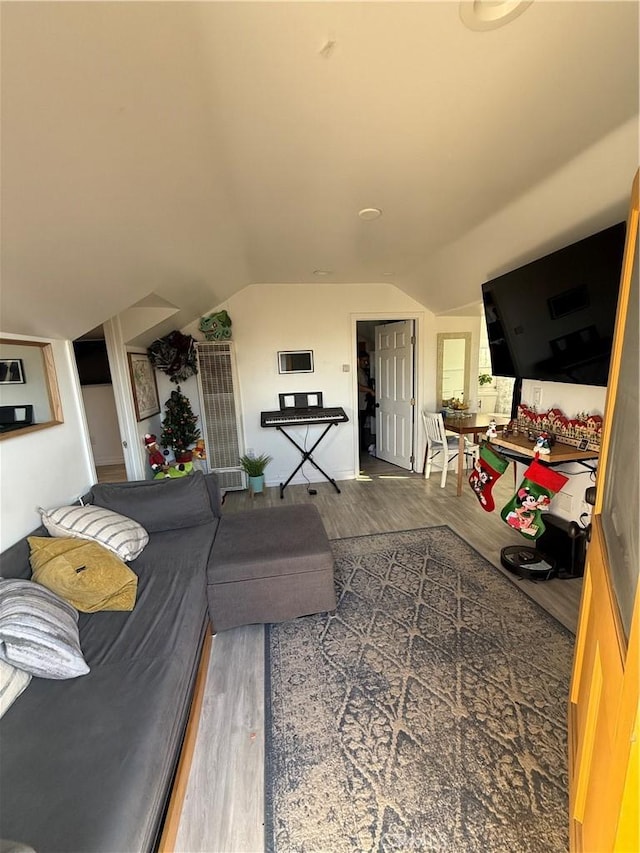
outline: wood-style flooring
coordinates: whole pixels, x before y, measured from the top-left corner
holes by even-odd
[[[198,737],[175,849],[187,853],[256,853],[263,850],[264,756],[264,627],[246,626],[215,635]],[[460,497],[456,497],[456,476],[450,471],[445,489],[441,489],[439,472],[429,480],[364,455],[358,479],[338,483],[342,494],[337,494],[329,482],[313,483],[318,495],[309,495],[305,485],[288,486],[281,502],[276,486],[251,499],[248,492],[228,492],[223,510],[227,513],[255,507],[309,502],[317,504],[330,539],[447,524],[464,538],[500,571],[575,633],[582,579],[556,580],[536,583],[513,576],[500,566],[500,548],[510,544],[523,544],[523,538],[500,520],[499,511],[514,493],[512,468],[496,483],[493,492],[497,509],[492,513],[484,513],[468,485]]]
[[[113,464],[107,465],[96,466],[97,481],[100,483],[111,482],[122,482],[127,480],[126,470],[124,464]]]

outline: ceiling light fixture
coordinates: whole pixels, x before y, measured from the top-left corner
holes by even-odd
[[[461,20],[469,29],[476,31],[484,31],[498,28],[506,25],[522,14],[531,4],[534,0],[461,0],[459,8]]]
[[[362,219],[368,221],[373,220],[379,218],[382,214],[382,210],[378,208],[363,208],[358,212],[358,216]]]
[[[318,269],[313,271],[313,275],[315,276],[322,277],[330,276],[332,274],[332,270],[326,270]]]

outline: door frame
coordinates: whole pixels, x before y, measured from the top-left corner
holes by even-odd
[[[133,394],[120,318],[116,316],[104,322],[103,327],[110,369],[120,435],[123,451],[127,481],[145,479],[146,473],[146,454],[138,433],[136,417],[133,402]]]
[[[603,425],[591,538],[587,554],[568,705],[569,812],[570,850],[576,853],[596,849],[606,851],[638,850],[638,756],[640,609],[640,584],[636,577],[630,625],[624,627],[611,570],[613,556],[608,553],[603,519],[608,512],[607,481],[615,473],[609,469],[610,454],[615,450],[613,442],[617,403],[623,392],[622,361],[630,325],[627,319],[639,309],[630,298],[637,273],[640,170],[634,178],[627,221],[627,231]],[[628,452],[629,464],[637,461],[637,447],[635,457]]]
[[[350,313],[350,325],[351,357],[350,361],[353,378],[351,385],[351,406],[355,416],[352,420],[352,445],[354,472],[358,476],[360,459],[359,454],[358,425],[357,415],[358,409],[357,384],[357,348],[358,344],[357,327],[358,322],[373,322],[382,323],[386,321],[395,322],[413,319],[415,340],[414,349],[414,384],[415,412],[419,411],[425,398],[424,384],[427,371],[424,366],[426,354],[425,341],[425,313],[421,311],[379,311]],[[424,446],[421,432],[418,427],[419,418],[414,417],[412,436],[414,461],[412,471],[418,472],[423,454]]]

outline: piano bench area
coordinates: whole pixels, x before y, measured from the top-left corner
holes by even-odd
[[[335,610],[334,563],[329,541],[317,508],[310,504],[264,508],[226,515],[221,518],[208,567],[207,592],[210,617],[215,632],[247,624],[282,622],[305,615]]]

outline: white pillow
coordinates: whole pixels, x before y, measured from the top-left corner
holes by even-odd
[[[30,581],[18,579],[1,579],[0,584],[0,659],[36,676],[53,679],[65,679],[79,676],[90,672],[80,649],[78,627],[78,612],[69,604],[41,585]]]
[[[3,660],[0,660],[0,718],[8,710],[16,699],[17,699],[30,683],[32,677],[30,673],[19,669]]]
[[[74,537],[98,542],[112,551],[123,561],[131,561],[138,557],[148,542],[149,536],[146,530],[136,521],[102,507],[91,505],[84,506],[66,506],[47,511],[40,508],[43,523],[52,537]]]

